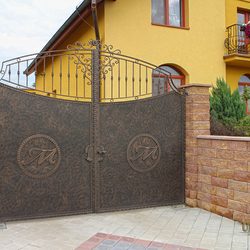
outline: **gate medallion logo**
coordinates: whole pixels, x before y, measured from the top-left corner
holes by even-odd
[[[153,136],[146,134],[140,134],[132,139],[129,144],[127,150],[127,158],[128,162],[133,169],[138,172],[142,173],[150,171],[156,167],[160,159],[161,155],[161,150],[160,146],[158,142]]]
[[[32,178],[45,178],[53,174],[57,169],[60,163],[61,159],[61,154],[60,149],[58,145],[55,140],[50,137],[46,135],[37,134],[29,137],[22,142],[18,150],[17,154],[17,158],[18,164],[21,170],[28,176]]]

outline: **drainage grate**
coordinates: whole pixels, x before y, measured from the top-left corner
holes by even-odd
[[[5,222],[0,222],[0,229],[7,229],[6,224]]]

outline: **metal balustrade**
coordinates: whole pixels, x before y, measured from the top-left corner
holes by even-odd
[[[227,49],[227,53],[228,55],[235,54],[243,54],[248,55],[250,51],[250,41],[249,37],[246,36],[244,31],[241,30],[241,25],[239,24],[235,24],[228,27],[227,28],[227,37],[225,40],[225,46]]]

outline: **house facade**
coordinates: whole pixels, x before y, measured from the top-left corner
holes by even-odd
[[[166,67],[172,74],[174,81],[177,86],[193,83],[210,84],[215,83],[217,77],[222,77],[226,78],[226,65],[223,55],[227,52],[224,45],[225,35],[225,1],[212,1],[186,0],[175,1],[165,0],[160,1],[150,0],[142,0],[134,1],[132,0],[120,1],[105,0],[107,1],[99,1],[97,10],[100,38],[102,44],[113,45],[114,49],[120,49],[122,54],[128,55],[151,63],[159,67]],[[72,15],[49,42],[42,51],[59,50],[65,50],[69,44],[73,45],[77,42],[83,43],[87,43],[90,38],[95,39],[95,35],[94,24],[90,6],[90,1],[85,0]],[[42,72],[43,66],[38,68],[36,88],[41,89],[44,81]],[[59,73],[55,73],[54,76],[58,75],[58,79],[55,78],[53,91],[57,93],[60,88],[55,84],[59,81]]]
[[[231,87],[232,91],[238,88],[242,94],[245,85],[250,85],[249,73],[250,74],[249,40],[244,31],[240,31],[241,24],[246,23],[250,20],[249,16],[250,10],[250,0],[212,0],[208,1],[192,0],[128,0],[124,1],[116,0],[97,0],[98,29],[101,44],[113,45],[114,50],[119,49],[121,54],[137,58],[150,63],[171,73],[175,86],[186,85],[195,83],[204,84],[214,84],[217,78],[224,78]],[[41,51],[39,55],[29,66],[28,71],[25,71],[27,75],[34,73],[36,90],[42,94],[51,93],[52,97],[67,96],[91,97],[91,89],[81,69],[76,67],[73,56],[69,57],[68,54],[73,53],[78,49],[75,43],[88,44],[89,39],[96,40],[96,35],[91,6],[91,0],[85,0],[78,6],[75,11],[48,42]],[[152,91],[158,88],[158,93],[165,89],[164,85],[168,84],[167,81],[161,81],[160,86],[156,87],[154,82],[155,72],[151,72],[151,85]],[[101,95],[110,90],[101,86]],[[57,58],[49,55],[57,49]],[[47,57],[43,60],[45,54]]]
[[[226,71],[226,79],[229,84],[233,90],[238,87],[241,94],[243,93],[245,84],[246,85],[250,86],[250,74],[249,39],[246,35],[244,31],[240,31],[240,26],[245,23],[249,23],[250,9],[250,1],[246,0],[226,0],[225,10],[226,36],[225,45],[227,49],[224,58],[225,65]],[[249,114],[250,107],[248,102],[247,108]]]

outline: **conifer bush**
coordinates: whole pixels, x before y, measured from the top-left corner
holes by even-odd
[[[213,88],[209,97],[210,101],[210,113],[211,135],[226,135],[243,136],[246,134],[240,128],[240,123],[246,116],[246,106],[245,102],[242,102],[240,96],[238,88],[231,95],[231,89],[228,85],[222,77],[222,79],[218,78],[216,84]]]

